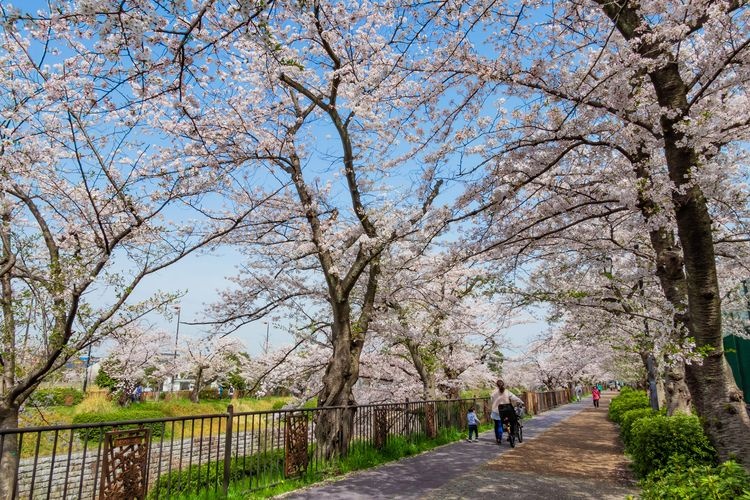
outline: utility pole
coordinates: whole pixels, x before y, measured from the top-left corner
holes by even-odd
[[[266,321],[262,322],[266,325],[266,334],[263,349],[264,356],[268,354],[269,346],[269,333],[270,325],[268,321]]]
[[[181,305],[175,305],[174,308],[177,312],[177,323],[176,328],[174,349],[173,358],[173,371],[170,391],[174,391],[175,382],[177,375],[177,354],[179,331],[180,323]]]

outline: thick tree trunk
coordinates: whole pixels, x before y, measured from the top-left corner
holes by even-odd
[[[741,393],[723,356],[721,308],[712,231],[712,222],[705,199],[698,185],[691,184],[694,170],[698,168],[698,159],[695,151],[684,145],[685,137],[678,127],[683,117],[681,113],[674,117],[662,116],[661,121],[665,144],[665,151],[670,177],[677,187],[673,195],[679,238],[682,247],[687,278],[689,329],[699,353],[704,354],[702,363],[688,365],[687,380],[693,401],[709,436],[723,461],[733,456],[750,467],[750,420]],[[676,63],[670,63],[650,75],[661,105],[675,111],[687,109],[687,91],[680,77]]]
[[[0,450],[0,500],[11,500],[14,488],[15,480],[17,472],[17,461],[19,453],[18,446],[18,439],[16,434],[6,434],[2,440],[2,450]],[[14,429],[18,428],[18,406],[0,406],[0,429]]]
[[[343,407],[319,412],[315,430],[317,443],[326,459],[336,455],[345,455],[353,432],[356,402],[353,395],[353,388],[359,377],[359,361],[364,341],[362,334],[352,332],[350,304],[346,301],[333,305],[334,321],[332,328],[333,354],[327,365],[323,380],[323,388],[318,397],[318,406],[322,408],[331,407]]]
[[[435,378],[434,373],[430,373],[429,377],[423,383],[423,389],[424,399],[427,401],[432,401],[437,399],[437,384]]]
[[[666,391],[666,407],[668,415],[683,414],[690,414],[691,410],[691,397],[689,389],[687,385],[685,374],[685,363],[680,361],[675,361],[670,364],[665,360],[664,386]]]

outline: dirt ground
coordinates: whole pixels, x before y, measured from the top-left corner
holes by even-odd
[[[573,479],[588,479],[598,484],[605,483],[621,486],[631,486],[635,484],[635,480],[628,467],[628,461],[624,454],[616,425],[607,419],[607,411],[609,402],[617,393],[603,393],[599,408],[589,407],[552,428],[540,436],[517,447],[489,462],[487,468],[504,472],[535,473],[542,476],[550,475],[566,477]]]

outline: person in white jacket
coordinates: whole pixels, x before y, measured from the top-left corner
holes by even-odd
[[[506,415],[511,423],[511,432],[515,429],[518,424],[517,420],[517,416],[513,407],[513,403],[523,405],[523,401],[510,391],[506,389],[504,381],[500,379],[496,381],[497,389],[492,393],[491,398],[492,404],[491,417],[494,422],[495,435],[497,443],[501,445],[503,432],[502,421]]]

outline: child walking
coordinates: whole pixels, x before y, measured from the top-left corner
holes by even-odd
[[[475,407],[470,407],[468,411],[467,418],[469,433],[467,441],[472,443],[472,435],[474,435],[474,442],[478,442],[478,427],[480,422],[478,417],[475,412]]]

